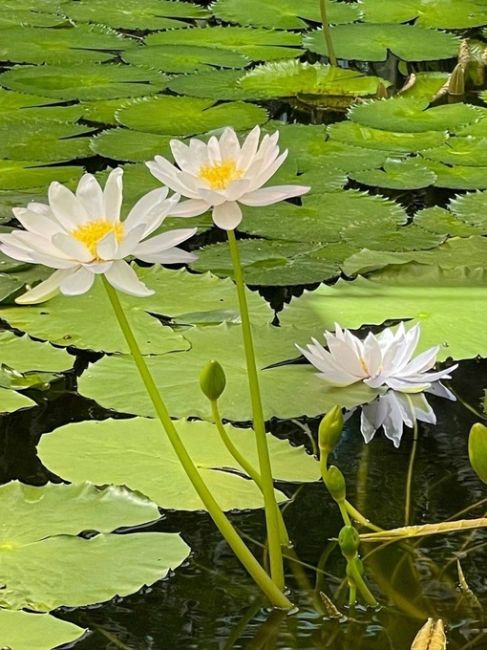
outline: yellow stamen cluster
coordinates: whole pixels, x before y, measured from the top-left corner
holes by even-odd
[[[105,236],[111,232],[113,232],[118,242],[124,237],[124,228],[122,223],[118,222],[111,222],[105,219],[99,219],[87,222],[71,232],[71,235],[86,246],[93,256],[96,257],[97,253],[97,245]]]
[[[205,180],[211,189],[216,190],[222,190],[227,188],[232,181],[240,179],[243,175],[243,171],[239,170],[234,160],[225,160],[221,162],[213,165],[205,165],[200,168],[199,173],[199,177]]]

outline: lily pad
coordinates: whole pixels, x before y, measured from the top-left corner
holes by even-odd
[[[91,150],[95,153],[113,160],[137,162],[135,161],[145,161],[151,159],[156,155],[168,157],[172,154],[169,145],[172,136],[166,136],[123,128],[117,129],[110,129],[103,132],[91,139],[90,144]]]
[[[313,0],[302,0],[298,5],[292,0],[268,0],[264,3],[259,0],[217,0],[211,7],[215,16],[221,20],[242,25],[250,25],[282,29],[305,29],[308,25],[307,21],[321,23],[319,4]],[[355,5],[349,5],[328,0],[327,7],[329,22],[334,24],[354,22],[360,15],[359,7]]]
[[[17,93],[0,88],[0,127],[7,125],[15,125],[20,123],[24,126],[28,125],[31,126],[35,123],[58,122],[68,123],[77,121],[81,116],[83,112],[82,108],[76,105],[68,106],[49,106],[57,101],[55,99]]]
[[[461,165],[450,166],[440,162],[423,158],[424,163],[436,176],[435,186],[452,189],[476,190],[487,189],[487,166],[477,166],[477,167]]]
[[[293,58],[302,54],[301,43],[301,38],[298,33],[260,28],[240,27],[232,26],[226,27],[217,26],[201,28],[191,28],[184,31],[172,30],[151,34],[145,39],[146,45],[162,45],[177,44],[208,46],[232,50],[240,53],[253,61],[267,61],[286,58]]]
[[[115,117],[115,113],[122,107],[131,103],[137,100],[126,98],[117,98],[113,99],[99,100],[82,102],[80,106],[84,120],[105,125],[117,126],[118,124]]]
[[[117,596],[125,596],[164,577],[185,560],[190,550],[178,534],[160,533],[137,533],[122,535],[112,534],[115,529],[146,524],[159,518],[157,506],[145,498],[120,487],[111,486],[101,490],[90,484],[71,485],[53,484],[37,487],[12,482],[0,487],[1,505],[0,547],[2,558],[2,581],[4,586],[0,595],[1,606],[11,609],[27,608],[39,611],[50,611],[62,605],[74,607],[103,602]],[[83,531],[97,531],[97,534],[88,538],[79,536]]]
[[[17,392],[17,391],[4,388],[0,388],[0,414],[11,413],[24,408],[30,408],[37,405],[35,402],[21,393]],[[1,620],[1,609],[0,611],[0,622]]]
[[[421,324],[421,340],[419,345],[421,350],[440,344],[439,359],[451,358],[461,359],[487,355],[487,335],[485,327],[485,303],[487,299],[486,270],[471,271],[464,267],[441,269],[435,266],[416,265],[411,268],[407,265],[392,274],[382,273],[373,275],[368,279],[360,277],[352,282],[339,281],[333,286],[323,285],[313,292],[305,292],[301,298],[295,299],[280,315],[281,325],[290,326],[295,324],[313,331],[333,329],[336,321],[343,327],[355,329],[365,324],[381,324],[389,320],[412,320]],[[396,258],[402,254],[395,253],[390,256]],[[415,254],[428,255],[432,253],[423,252]]]
[[[383,164],[381,169],[373,169],[361,170],[348,174],[352,179],[363,184],[375,187],[381,187],[391,189],[419,189],[434,184],[437,176],[417,159],[388,158]]]
[[[154,267],[138,270],[139,277],[151,288],[155,290],[155,295],[143,299],[120,295],[122,303],[144,354],[162,354],[172,351],[188,349],[188,340],[162,324],[151,314],[158,314],[168,319],[173,318],[183,323],[204,322],[238,322],[239,316],[235,287],[231,281],[222,281],[210,275],[199,276],[183,271],[171,271],[161,268]],[[97,282],[90,292],[76,297],[68,297],[60,295],[41,305],[0,307],[0,317],[17,329],[43,340],[48,340],[58,345],[108,352],[128,352],[127,346],[113,314],[101,282]],[[261,297],[255,294],[249,294],[250,308],[257,322],[269,322],[272,318],[272,312]]]
[[[348,112],[351,120],[367,127],[388,131],[418,133],[426,131],[440,131],[451,130],[476,121],[482,116],[482,110],[470,105],[459,103],[428,108],[429,102],[425,100],[402,97],[394,97],[394,98],[357,105]]]
[[[480,223],[478,227],[465,222],[447,209],[436,206],[421,210],[414,215],[414,223],[418,225],[422,228],[445,236],[458,237],[467,237],[478,234],[487,234],[487,222],[482,228],[482,221],[486,222],[485,215],[480,215],[479,219]]]
[[[96,484],[123,483],[151,498],[162,508],[181,510],[202,510],[204,506],[185,473],[159,421],[145,418],[126,420],[107,420],[100,422],[86,422],[66,425],[43,437],[39,446],[39,453],[44,463],[53,471],[67,479],[78,482],[78,476],[93,477]],[[209,422],[178,420],[175,425],[184,443],[208,486],[224,510],[259,508],[263,506],[262,496],[259,490],[243,471],[225,447],[214,425]],[[319,479],[319,468],[316,460],[301,449],[267,435],[274,477],[282,481],[301,482],[312,482]],[[258,467],[254,432],[250,429],[237,428],[227,424],[225,428],[232,441],[250,463]],[[276,494],[281,502],[287,498],[279,490]]]
[[[115,52],[136,46],[135,40],[124,37],[118,33],[99,26],[87,26],[82,25],[58,29],[54,29],[34,27],[17,27],[0,30],[0,60],[22,63],[35,63],[70,64],[108,61],[114,57]]]
[[[4,190],[24,190],[41,186],[46,186],[51,182],[55,180],[61,183],[66,184],[79,176],[80,168],[75,166],[43,166],[40,161],[24,161],[0,160],[0,187]]]
[[[77,99],[86,100],[96,100],[112,98],[144,96],[156,93],[164,89],[167,85],[167,79],[158,72],[133,66],[112,64],[108,65],[90,64],[72,65],[66,66],[49,65],[43,66],[17,66],[0,75],[0,84],[17,91],[30,93],[37,92],[45,96],[55,98],[67,100]]]
[[[85,630],[71,623],[47,614],[37,614],[20,611],[12,611],[0,609],[0,627],[2,631],[2,642],[4,646],[18,650],[30,650],[34,647],[38,650],[51,650],[65,644],[72,643],[79,639],[85,634]]]
[[[251,62],[247,57],[238,52],[227,49],[181,44],[179,45],[145,46],[124,53],[123,58],[127,63],[139,66],[148,67],[170,73],[188,73],[200,70],[210,70],[215,67],[228,68],[243,68]]]
[[[192,348],[186,352],[149,357],[148,363],[173,417],[190,417],[211,418],[211,409],[199,386],[198,376],[201,369],[210,359],[215,358],[221,362],[226,373],[227,387],[221,398],[222,416],[229,421],[250,421],[252,412],[250,403],[241,330],[240,326],[223,324],[215,327],[193,328],[184,333]],[[373,399],[374,393],[361,385],[346,389],[330,389],[317,380],[308,365],[288,365],[270,366],[299,356],[294,342],[304,342],[309,333],[293,328],[277,328],[270,326],[258,326],[253,328],[266,419],[273,417],[285,419],[307,415],[317,415],[326,411],[336,402],[348,407]],[[79,390],[84,396],[94,399],[104,407],[143,416],[153,416],[153,408],[130,357],[104,357],[92,366],[80,377]]]
[[[373,23],[403,23],[415,20],[416,25],[446,29],[463,29],[484,25],[486,21],[486,9],[485,4],[476,0],[463,0],[459,3],[455,0],[412,0],[375,0],[362,0],[361,7],[364,13],[364,20]]]
[[[63,11],[71,18],[78,22],[84,22],[101,23],[112,27],[133,30],[153,30],[166,29],[185,26],[185,23],[177,19],[199,19],[207,17],[209,13],[205,8],[190,2],[181,2],[174,0],[139,0],[135,3],[130,0],[119,0],[115,3],[107,4],[105,0],[82,0],[75,2],[71,2],[63,7]]]
[[[439,147],[424,151],[422,155],[427,158],[448,165],[456,165],[477,167],[478,166],[487,167],[487,137],[471,137],[473,136],[462,137],[454,136],[449,138],[447,143]]]
[[[371,128],[353,122],[349,121],[332,124],[328,129],[329,137],[334,140],[356,146],[392,152],[396,154],[401,153],[413,153],[442,145],[447,141],[448,135],[446,131],[425,131],[418,133],[395,132]]]
[[[90,133],[91,128],[81,125],[52,123],[48,128],[40,123],[29,128],[24,125],[15,126],[11,125],[0,127],[0,158],[31,161],[36,160],[44,162],[66,162],[74,159],[87,157],[91,156],[90,139],[86,137],[79,137]]]
[[[175,77],[168,81],[168,85],[169,89],[176,93],[193,97],[220,99],[221,100],[249,100],[257,98],[249,90],[243,89],[240,85],[240,81],[245,73],[241,70],[217,70],[209,72],[201,72]]]
[[[42,343],[34,341],[27,336],[17,336],[9,331],[2,331],[0,334],[0,363],[8,366],[22,373],[34,371],[39,371],[55,373],[66,371],[72,368],[75,358],[64,350],[56,348],[47,343]]]
[[[152,133],[188,136],[224,127],[230,123],[237,130],[248,129],[267,120],[267,111],[259,107],[241,102],[213,105],[214,101],[187,97],[158,96],[141,100],[117,111],[116,116],[118,122],[133,129]]]
[[[341,59],[350,60],[377,61],[386,61],[389,50],[400,59],[407,61],[429,61],[453,58],[457,56],[460,42],[456,36],[442,32],[413,25],[375,24],[356,23],[351,25],[339,25],[331,29],[333,44],[336,56]],[[317,30],[310,33],[305,34],[303,38],[303,46],[307,49],[321,55],[328,55],[322,30]]]
[[[470,193],[463,195],[459,195],[450,201],[449,208],[455,215],[465,223],[471,226],[482,230],[483,234],[487,234],[487,191]]]
[[[2,6],[3,11],[0,15],[0,29],[8,27],[10,28],[25,25],[32,27],[56,27],[67,24],[67,20],[64,16],[48,13],[41,13],[37,11],[29,9],[17,8],[12,8],[7,10]]]
[[[446,72],[433,71],[435,72],[416,72],[410,75],[406,81],[404,88],[400,90],[400,96],[413,99],[432,101],[448,81],[450,75]]]

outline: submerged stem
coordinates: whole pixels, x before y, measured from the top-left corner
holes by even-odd
[[[293,605],[277,585],[273,582],[245,544],[210,492],[188,452],[175,427],[168,410],[142,354],[119,299],[117,291],[111,286],[104,276],[103,282],[115,315],[128,345],[135,364],[159,419],[180,462],[185,472],[219,530],[237,557],[260,588],[274,606],[283,609],[290,609]]]
[[[417,450],[418,436],[418,425],[417,420],[414,416],[414,410],[412,404],[411,398],[408,396],[413,414],[414,419],[413,424],[413,443],[410,456],[407,475],[405,499],[405,512],[404,525],[407,526],[410,524],[411,512],[411,495],[414,464]]]
[[[279,530],[279,521],[278,508],[273,485],[270,457],[267,443],[263,411],[250,320],[237,241],[233,230],[228,230],[227,234],[239,304],[250,394],[253,414],[253,421],[259,461],[259,467],[264,500],[271,573],[272,579],[280,589],[284,589],[284,579],[283,562]]]
[[[329,61],[332,66],[337,67],[337,60],[334,49],[332,37],[327,15],[326,0],[320,0],[320,9],[323,28],[323,32]]]

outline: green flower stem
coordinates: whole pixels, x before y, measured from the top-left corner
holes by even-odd
[[[411,498],[413,474],[418,441],[418,424],[416,418],[414,418],[413,429],[413,443],[410,456],[406,481],[405,504],[405,510],[404,525],[407,526],[410,524],[411,514]],[[406,394],[413,413],[414,415],[414,410],[411,398]]]
[[[253,423],[256,439],[263,496],[264,500],[271,574],[273,580],[280,589],[284,589],[284,582],[283,559],[280,541],[278,508],[274,491],[270,458],[266,437],[265,425],[256,364],[249,312],[245,292],[245,287],[237,242],[234,230],[229,230],[227,233],[234,274],[238,297],[241,319],[248,378],[253,414]]]
[[[256,484],[263,493],[262,481],[260,475],[254,467],[236,447],[224,427],[221,417],[217,400],[211,400],[212,415],[215,424],[222,440],[229,452],[241,467]],[[278,507],[280,540],[282,546],[289,546],[289,539],[281,511]]]
[[[329,24],[327,14],[326,4],[326,0],[320,0],[320,8],[321,16],[323,27],[323,32],[326,46],[328,54],[328,58],[331,65],[337,67],[337,61],[335,53]]]
[[[356,560],[351,560],[348,564],[347,569],[352,579],[354,584],[363,598],[367,605],[374,607],[378,607],[378,603],[374,596],[369,589],[364,580],[359,569],[358,569]]]
[[[376,532],[383,532],[383,529],[369,521],[364,515],[347,500],[345,502],[345,506],[348,513],[356,522],[361,524],[365,527]]]
[[[292,604],[268,575],[250,551],[236,531],[210,492],[184,445],[175,427],[139,347],[119,299],[117,292],[103,276],[103,282],[114,312],[127,343],[144,385],[160,420],[184,470],[219,530],[237,557],[253,579],[274,606],[283,609],[292,609]]]

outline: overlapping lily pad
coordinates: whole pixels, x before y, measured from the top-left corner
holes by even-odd
[[[67,67],[50,65],[42,66],[27,66],[15,67],[0,75],[0,84],[6,87],[20,92],[37,93],[49,97],[67,100],[77,99],[94,100],[124,97],[138,97],[156,93],[168,86],[166,78],[158,72],[133,66],[112,64],[108,65],[93,64],[71,65]]]
[[[459,3],[455,0],[412,0],[369,0],[362,0],[361,5],[364,15],[364,20],[373,23],[403,23],[415,20],[415,24],[430,27],[446,29],[462,29],[484,25],[486,21],[486,7],[484,3],[477,0],[463,0]]]
[[[51,182],[55,180],[62,183],[68,183],[79,176],[80,172],[80,168],[75,166],[43,166],[40,161],[30,161],[0,160],[0,187],[4,190],[24,190],[41,186],[46,186]]]
[[[424,166],[418,159],[412,158],[408,159],[394,158],[388,158],[383,164],[382,169],[375,169],[359,170],[348,175],[362,184],[391,189],[419,189],[434,184],[436,180],[436,176],[433,171]]]
[[[148,67],[170,73],[188,73],[200,70],[205,71],[214,68],[243,68],[251,62],[247,57],[238,52],[227,49],[211,47],[211,43],[207,47],[203,46],[179,44],[175,45],[147,46],[133,49],[124,53],[123,58],[128,63],[139,66]]]
[[[330,139],[356,146],[373,149],[387,150],[393,153],[411,153],[440,146],[447,141],[448,135],[446,131],[424,131],[420,133],[395,132],[379,129],[370,128],[363,125],[348,121],[335,123],[329,127],[328,132]]]
[[[390,51],[400,59],[407,61],[417,61],[449,59],[457,56],[459,44],[459,40],[456,36],[443,32],[414,25],[380,24],[373,24],[357,23],[349,25],[338,25],[332,28],[332,36],[335,53],[338,58],[348,60],[385,61]],[[320,55],[327,55],[327,50],[321,29],[304,35],[303,40],[304,47]]]
[[[27,336],[17,336],[9,331],[2,331],[0,334],[0,363],[5,364],[21,372],[41,371],[55,373],[66,371],[71,368],[74,362],[74,357],[70,355],[64,350],[58,349],[47,343],[35,342]]]
[[[178,76],[173,78],[168,81],[168,85],[169,89],[176,93],[193,97],[210,98],[224,100],[249,100],[257,98],[248,90],[244,89],[240,86],[240,81],[245,73],[241,70],[217,70],[208,72],[199,72],[191,74]]]
[[[50,124],[48,130],[43,124],[39,123],[27,129],[24,125],[0,127],[0,158],[31,161],[36,160],[46,162],[67,162],[79,158],[89,157],[91,154],[89,137],[78,137],[89,134],[92,129],[86,126],[80,125],[56,123]]]
[[[211,418],[211,409],[199,386],[199,371],[210,359],[215,358],[223,365],[227,380],[227,388],[221,398],[221,409],[223,418],[234,421],[246,421],[252,419],[241,330],[240,326],[223,324],[215,327],[193,328],[183,333],[192,348],[185,352],[149,357],[148,363],[173,417],[191,417]],[[290,365],[270,366],[300,356],[294,344],[303,341],[309,334],[294,328],[277,328],[270,326],[254,327],[255,344],[266,418],[277,417],[284,419],[304,415],[317,415],[327,411],[335,402],[350,407],[372,398],[374,394],[360,386],[347,389],[332,389],[323,386],[307,365]],[[91,366],[79,379],[79,389],[82,394],[95,400],[105,407],[138,415],[153,416],[153,408],[131,359],[123,357],[106,357]]]
[[[2,632],[2,641],[4,647],[15,648],[15,650],[30,650],[34,647],[38,650],[51,650],[65,644],[74,642],[84,636],[85,630],[73,624],[55,617],[48,614],[38,614],[21,611],[13,611],[0,609],[0,628]]]
[[[0,127],[7,125],[14,125],[21,123],[23,126],[49,122],[60,122],[67,123],[77,121],[83,113],[83,109],[79,106],[75,105],[67,106],[49,106],[57,101],[55,99],[24,94],[0,89]]]
[[[16,391],[4,388],[0,388],[0,414],[11,413],[24,408],[30,408],[36,405],[34,401],[26,396]]]
[[[111,486],[100,490],[88,483],[76,485],[48,484],[39,488],[13,482],[0,487],[1,503],[0,547],[2,558],[2,585],[0,605],[12,609],[26,608],[39,611],[49,611],[61,606],[79,606],[102,602],[114,597],[127,595],[166,576],[168,572],[181,564],[189,553],[189,548],[177,534],[161,533],[137,533],[122,535],[112,534],[115,529],[149,523],[159,518],[157,506],[142,496],[130,492],[125,488]],[[99,533],[86,538],[78,535],[86,531]]]
[[[169,142],[172,136],[161,135],[123,128],[117,129],[110,129],[103,132],[91,139],[90,143],[90,147],[93,152],[100,155],[113,160],[136,162],[150,160],[156,155],[170,157],[170,153]]]

